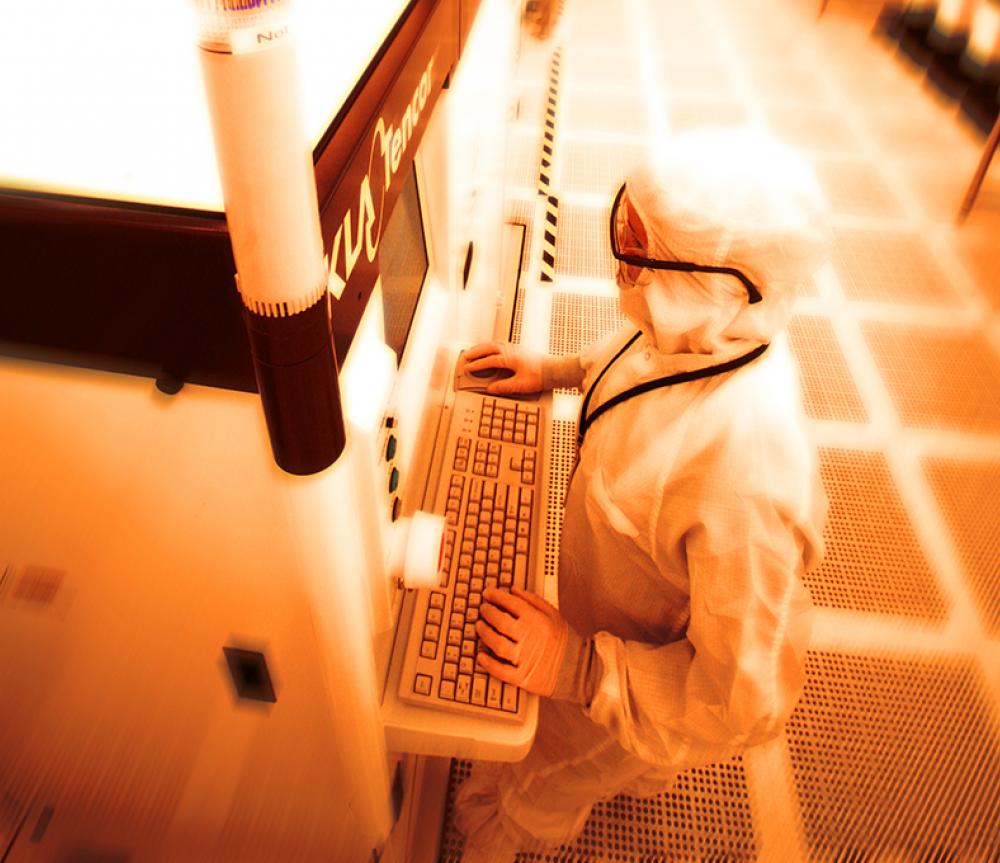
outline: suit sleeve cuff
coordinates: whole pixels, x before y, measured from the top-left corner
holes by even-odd
[[[589,708],[600,676],[601,663],[596,653],[592,639],[584,639],[570,627],[565,651],[552,695],[552,699],[567,700]]]
[[[541,374],[543,389],[547,390],[562,387],[573,388],[581,385],[583,378],[583,371],[578,354],[569,356],[556,357],[548,356],[543,359],[541,365]]]

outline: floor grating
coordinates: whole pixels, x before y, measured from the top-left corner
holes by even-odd
[[[798,367],[803,396],[803,404],[808,417],[818,419],[862,423],[867,422],[868,416],[830,322],[826,319],[818,316],[801,315],[793,318],[789,326],[789,338]]]
[[[947,608],[893,481],[884,456],[880,453],[827,448],[820,451],[821,476],[830,504],[826,533],[826,553],[822,566],[806,575],[806,582],[815,603],[820,606],[935,621],[943,621]]]
[[[610,245],[608,226],[611,204],[610,199],[606,206],[599,208],[568,204],[561,204],[559,228],[557,238],[556,273],[575,276],[612,279],[614,275]]]
[[[926,241],[917,233],[898,233],[840,230],[836,235],[834,250],[834,262],[842,290],[848,299],[923,305],[954,305],[960,302],[960,297],[938,265]]]
[[[618,330],[628,321],[619,308],[618,298],[613,297],[583,296],[560,292],[553,294],[549,345],[548,352],[555,356],[578,354],[581,349]]]
[[[1000,503],[1000,461],[986,462],[970,462],[941,457],[926,457],[923,462],[924,472],[932,488],[958,552],[967,579],[988,633],[994,639],[1000,638]]]
[[[864,323],[862,329],[901,422],[906,426],[961,429],[966,431],[1000,433],[1000,357],[980,332],[915,327],[901,324]]]
[[[808,655],[806,691],[787,728],[788,743],[809,852],[808,859],[817,863],[853,861],[957,861],[980,863],[995,860],[1000,844],[1000,750],[996,734],[996,718],[973,663],[945,657],[932,661],[813,652]]]

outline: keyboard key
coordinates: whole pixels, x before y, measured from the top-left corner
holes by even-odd
[[[472,693],[471,700],[473,704],[485,706],[486,702],[487,688],[487,677],[483,674],[475,674],[473,680]],[[428,678],[428,693],[430,686],[430,678]]]
[[[421,645],[420,654],[423,658],[434,659],[436,654],[436,642],[424,640]]]
[[[464,618],[462,614],[461,614],[454,611],[450,616],[450,628],[461,628],[464,624]]]
[[[450,644],[446,647],[445,654],[445,661],[451,663],[458,663],[460,656],[460,652],[458,647]]]
[[[511,684],[504,683],[502,694],[502,710],[509,712],[517,712],[519,689]]]
[[[477,637],[475,625],[472,623],[467,623],[464,625],[463,634],[465,639],[474,641]],[[463,644],[463,650],[464,648],[464,642]]]
[[[456,700],[466,703],[470,701],[472,679],[470,675],[459,675],[456,686]],[[515,706],[516,704],[516,693],[515,695]],[[505,705],[504,709],[507,709]]]
[[[460,647],[462,640],[462,634],[460,629],[450,629],[447,635],[447,644],[456,647]]]
[[[459,668],[460,673],[465,674],[472,674],[474,669],[474,659],[470,656],[461,657]]]
[[[465,598],[455,598],[453,602],[452,611],[460,613],[464,613],[466,609],[467,604]]]
[[[501,709],[502,687],[502,682],[491,676],[488,681],[487,696],[487,706],[493,709]]]
[[[514,584],[522,588],[526,587],[527,581],[527,556],[522,554],[515,555],[514,578]]]
[[[461,650],[463,656],[468,656],[470,657],[475,655],[475,648],[476,646],[474,638],[467,638],[462,641]]]
[[[424,695],[429,695],[431,691],[432,678],[430,676],[422,674],[417,674],[415,679],[414,690],[417,694]]]
[[[523,554],[527,554],[528,550],[528,541],[527,537],[518,537],[516,544],[516,552]]]
[[[441,609],[432,607],[427,610],[426,619],[426,623],[441,624],[443,613]]]
[[[444,609],[445,594],[438,592],[432,592],[430,596],[429,604],[431,608]]]
[[[439,688],[440,697],[447,700],[455,700],[455,683],[451,681],[442,681]]]
[[[424,636],[425,640],[436,642],[438,641],[440,634],[440,628],[437,624],[429,623],[425,625],[424,632]]]
[[[442,672],[442,677],[446,680],[453,681],[457,679],[458,671],[458,665],[450,662],[443,663]]]

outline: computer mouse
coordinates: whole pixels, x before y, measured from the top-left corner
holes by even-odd
[[[467,373],[472,377],[482,379],[504,380],[514,375],[514,371],[510,369],[497,367],[491,367],[474,371]]]

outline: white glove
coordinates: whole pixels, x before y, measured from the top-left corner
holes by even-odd
[[[569,625],[556,608],[536,594],[513,587],[510,593],[494,588],[485,590],[476,629],[481,641],[498,659],[480,651],[477,661],[482,669],[497,678],[543,696],[550,696],[554,691],[569,636]]]
[[[495,368],[513,370],[513,375],[504,379],[495,381],[486,388],[487,393],[497,395],[517,393],[534,393],[542,391],[542,356],[521,346],[508,343],[480,343],[466,350],[464,354],[464,373],[470,374],[478,371]]]

